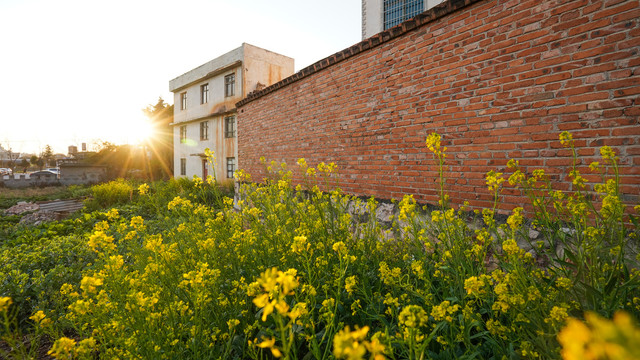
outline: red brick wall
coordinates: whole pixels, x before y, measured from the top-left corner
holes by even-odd
[[[517,159],[530,172],[541,166],[566,188],[572,187],[567,180],[571,159],[569,151],[561,147],[557,136],[564,130],[572,131],[582,162],[579,170],[589,175],[588,163],[599,160],[598,147],[610,145],[621,156],[625,200],[637,204],[640,191],[640,1],[469,0],[461,1],[451,0],[418,18],[333,55],[266,89],[250,95],[238,104],[239,165],[259,181],[265,175],[259,157],[288,163],[294,169],[297,158],[305,158],[311,167],[320,162],[336,162],[340,169],[340,188],[350,193],[389,199],[412,193],[422,202],[437,202],[437,167],[425,145],[425,137],[433,131],[442,134],[447,147],[448,189],[454,204],[467,200],[474,206],[483,207],[491,204],[483,176],[491,169],[509,172],[505,165],[510,158]],[[523,204],[527,201],[506,185],[503,210]]]

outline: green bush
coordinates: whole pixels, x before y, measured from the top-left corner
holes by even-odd
[[[117,180],[106,183],[95,185],[91,187],[93,199],[90,200],[87,205],[90,208],[94,207],[105,208],[126,203],[132,199],[133,187],[131,183],[123,179],[117,179]]]

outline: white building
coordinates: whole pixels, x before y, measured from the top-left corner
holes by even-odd
[[[196,175],[204,179],[209,175],[214,175],[218,182],[233,178],[233,173],[237,168],[237,133],[235,104],[249,93],[280,81],[294,73],[294,59],[244,43],[240,47],[202,65],[170,81],[169,86],[174,95],[174,120],[173,124],[174,144],[174,177],[192,177]],[[204,153],[206,148],[213,150],[216,159],[213,174]]]
[[[362,0],[362,39],[368,38],[378,33],[388,29],[425,11],[443,2],[443,0]]]

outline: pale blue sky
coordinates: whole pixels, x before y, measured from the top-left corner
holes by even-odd
[[[361,33],[361,0],[296,1],[292,0],[187,0],[179,1],[157,0],[115,0],[105,1],[83,0],[0,0],[0,145],[22,152],[39,152],[48,143],[58,152],[66,153],[67,146],[104,140],[120,143],[137,141],[144,119],[141,109],[157,100],[160,95],[171,104],[173,99],[168,89],[169,80],[247,42],[294,58],[297,70],[360,41]]]

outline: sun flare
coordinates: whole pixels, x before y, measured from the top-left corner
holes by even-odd
[[[136,121],[132,121],[129,125],[130,132],[128,135],[129,139],[129,143],[134,144],[141,144],[152,137],[153,133],[153,128],[150,122],[146,119],[137,119]]]

